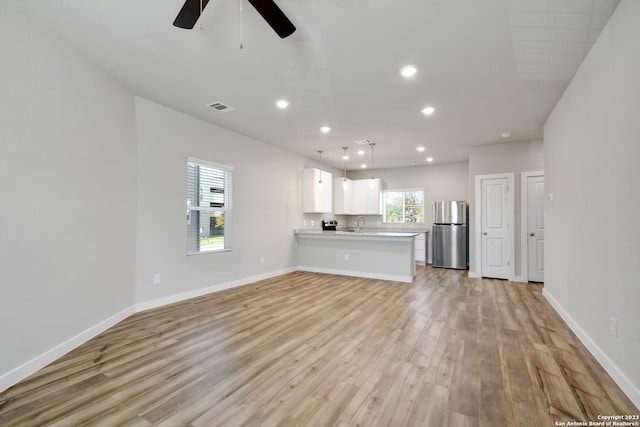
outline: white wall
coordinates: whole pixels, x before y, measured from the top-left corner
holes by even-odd
[[[80,56],[34,25],[4,2],[0,3],[0,202],[0,390],[58,354],[56,348],[99,323],[132,306],[135,271],[135,134],[133,97]],[[39,359],[27,368],[21,365]]]
[[[515,173],[514,192],[515,202],[514,211],[515,221],[514,226],[514,247],[515,251],[514,268],[516,278],[526,281],[526,278],[518,277],[522,275],[521,254],[520,201],[520,172],[544,170],[544,154],[542,141],[525,141],[474,147],[470,150],[469,171],[470,205],[469,219],[470,271],[470,275],[480,275],[480,266],[476,266],[475,248],[476,243],[475,210],[475,180],[477,175],[482,175],[504,173]]]
[[[640,37],[640,1],[622,0],[602,33],[545,125],[545,193],[553,193],[555,202],[546,204],[548,218],[546,224],[545,293],[577,333],[633,400],[640,407],[640,308],[640,284],[638,268],[640,257],[640,178],[638,174],[638,162],[640,158]],[[610,317],[617,318],[618,336],[613,338],[610,332]]]
[[[280,273],[296,266],[294,228],[301,226],[303,219],[301,200],[301,173],[308,160],[295,155],[140,98],[136,98],[136,112],[138,155],[138,185],[140,196],[138,202],[136,302],[146,307],[156,301],[176,295],[211,291],[247,279]],[[186,256],[186,156],[194,157],[233,166],[233,251]],[[153,274],[161,274],[161,284],[153,285]],[[259,263],[264,256],[264,264]]]

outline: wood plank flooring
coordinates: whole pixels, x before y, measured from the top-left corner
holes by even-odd
[[[382,426],[506,426],[549,427],[556,421],[597,421],[597,414],[639,414],[636,409],[543,298],[540,285],[485,279],[468,279],[467,272],[421,267],[413,284],[298,272],[133,315],[0,395],[0,426]]]

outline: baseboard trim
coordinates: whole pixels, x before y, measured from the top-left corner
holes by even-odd
[[[29,361],[0,376],[0,392],[5,390],[21,381],[64,355],[84,343],[125,319],[134,313],[134,307],[131,306],[102,321],[60,344]]]
[[[640,391],[626,376],[598,345],[579,325],[545,287],[542,292],[546,299],[559,314],[589,351],[618,385],[622,390],[637,407],[640,407]]]
[[[336,269],[329,269],[306,266],[299,266],[297,270],[302,271],[329,274],[348,276],[393,281],[398,281],[408,283],[412,283],[414,279],[414,276],[407,276],[389,275],[366,272],[342,270]]]
[[[268,279],[292,272],[297,268],[286,268],[259,275],[249,277],[229,282],[213,285],[209,287],[194,290],[157,299],[141,303],[135,305],[135,311],[138,312],[149,310],[185,300],[202,296],[216,292]]]

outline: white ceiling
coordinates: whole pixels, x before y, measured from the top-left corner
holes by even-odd
[[[543,124],[620,0],[275,0],[298,29],[291,37],[281,40],[245,0],[242,23],[244,49],[240,50],[240,0],[211,0],[200,19],[203,29],[184,30],[171,26],[184,0],[10,0],[120,81],[135,94],[259,140],[317,160],[317,150],[323,150],[323,161],[342,169],[342,146],[350,146],[351,157],[346,168],[358,170],[361,160],[355,154],[355,140],[369,139],[375,142],[374,168],[424,165],[429,154],[439,163],[468,160],[469,147],[502,142],[542,139]],[[399,68],[407,63],[418,66],[418,74],[408,81],[399,75]],[[236,110],[224,114],[205,106],[217,100]],[[286,98],[291,104],[284,112],[274,106],[278,98]],[[430,118],[419,112],[427,104],[437,108]],[[325,136],[318,128],[328,124],[333,130]],[[427,148],[422,154],[414,148],[420,144]],[[503,131],[512,133],[508,140],[501,137]],[[367,150],[366,162],[370,164],[371,156]]]

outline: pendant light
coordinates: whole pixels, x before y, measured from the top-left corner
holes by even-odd
[[[323,163],[322,160],[322,156],[323,150],[318,150],[320,161],[320,171],[319,176],[318,187],[319,191],[323,191],[322,172]]]
[[[347,186],[346,167],[346,161],[349,157],[347,153],[348,148],[349,147],[346,146],[342,147],[343,151],[343,167],[344,171],[343,184],[343,190],[347,191]]]

